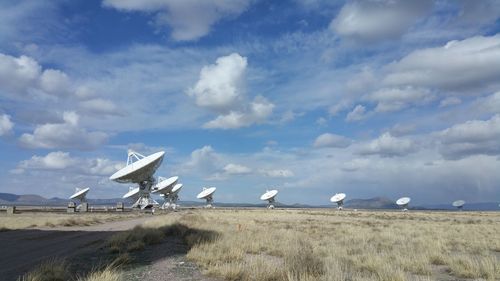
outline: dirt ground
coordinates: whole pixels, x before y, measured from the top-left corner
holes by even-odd
[[[0,275],[2,280],[14,280],[40,263],[48,259],[57,258],[63,258],[69,263],[71,267],[83,274],[94,267],[99,265],[106,254],[103,245],[106,239],[117,232],[128,230],[147,221],[150,217],[136,218],[89,226],[62,227],[52,228],[23,229],[0,232]],[[124,268],[124,280],[213,280],[203,276],[196,266],[184,258],[188,248],[178,238],[169,237],[162,243],[153,247],[148,247],[143,251],[135,256],[133,265]]]

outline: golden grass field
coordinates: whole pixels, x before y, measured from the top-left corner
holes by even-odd
[[[242,210],[219,209],[211,210],[198,209],[159,215],[133,230],[116,234],[107,241],[110,252],[116,253],[118,259],[127,259],[127,252],[140,250],[148,245],[152,247],[166,235],[180,235],[190,247],[186,257],[198,264],[205,274],[225,280],[305,280],[500,280],[500,212],[419,212],[337,211],[332,209],[314,210],[297,209],[293,210]],[[124,268],[116,267],[95,274],[108,274],[113,277],[94,280],[119,280],[120,272]]]

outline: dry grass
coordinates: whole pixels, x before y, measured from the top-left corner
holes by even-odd
[[[169,225],[181,225],[187,229],[196,228],[219,234],[207,239],[200,239],[198,233],[189,239],[185,232],[183,236],[191,247],[187,257],[204,268],[207,274],[230,280],[395,280],[438,280],[445,274],[452,278],[464,278],[490,280],[500,280],[500,213],[438,212],[356,212],[328,210],[220,210],[189,211],[176,215],[161,216],[148,223],[148,227],[164,228]]]
[[[42,263],[29,272],[18,278],[18,281],[67,281],[71,280],[82,281],[122,281],[121,274],[113,264],[100,270],[94,270],[85,276],[79,276],[77,277],[73,276],[69,269],[68,264],[63,260],[57,259],[53,259]]]
[[[69,226],[85,226],[123,219],[139,216],[139,213],[96,213],[74,214],[67,214],[63,213],[59,214],[51,213],[45,213],[24,213],[12,215],[8,215],[4,213],[0,213],[0,231],[4,231],[16,229],[46,227]]]

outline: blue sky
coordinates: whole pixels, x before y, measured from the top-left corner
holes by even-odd
[[[216,201],[257,203],[261,193],[270,188],[279,189],[278,201],[290,203],[327,204],[329,197],[343,191],[351,198],[411,196],[415,203],[444,203],[459,199],[473,201],[500,201],[500,4],[496,1],[297,1],[208,1],[140,0],[62,1],[2,1],[0,8],[0,165],[1,191],[21,194],[34,193],[49,197],[68,197],[76,187],[89,186],[91,198],[120,197],[128,191],[128,186],[109,182],[109,176],[125,164],[127,148],[146,154],[165,149],[166,157],[156,176],[179,176],[185,186],[181,200],[193,200],[203,186],[218,186]]]

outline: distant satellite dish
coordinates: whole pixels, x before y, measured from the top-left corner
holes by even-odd
[[[153,193],[158,193],[167,194],[172,191],[173,186],[177,183],[178,179],[178,176],[168,178],[158,177],[158,182],[155,186]]]
[[[200,192],[197,196],[198,199],[205,199],[207,203],[206,208],[212,208],[213,200],[213,195],[216,190],[216,187],[212,187],[208,188],[203,188],[202,192]]]
[[[153,175],[162,163],[165,153],[164,151],[158,152],[148,156],[147,157],[141,154],[131,150],[128,150],[127,165],[112,175],[109,179],[121,183],[134,183],[139,184],[139,188],[138,201],[132,206],[136,206],[142,209],[149,209],[158,204],[156,201],[150,198],[151,189],[155,182]]]
[[[346,196],[346,194],[344,193],[338,193],[331,197],[330,201],[333,203],[337,203],[338,207],[338,210],[342,210],[343,208],[344,200]]]
[[[260,200],[267,201],[268,201],[268,205],[267,208],[269,209],[273,209],[275,208],[274,204],[275,202],[275,198],[278,193],[278,190],[267,190],[262,196],[261,194]]]
[[[458,201],[454,201],[452,204],[452,206],[453,206],[459,209],[459,210],[463,210],[462,209],[465,204],[465,201],[463,200],[456,200]]]
[[[121,198],[125,199],[132,198],[138,199],[139,197],[139,191],[140,191],[139,187],[130,187],[128,192]]]
[[[179,200],[179,195],[178,195],[183,186],[183,184],[179,183],[173,187],[169,193],[164,195],[165,202],[164,203],[162,207],[163,209],[167,209],[170,208],[174,210],[176,210],[178,206],[177,204],[178,198]]]
[[[78,200],[83,203],[84,202],[86,202],[86,196],[90,189],[91,188],[77,188],[76,187],[75,192],[69,199],[74,199]]]
[[[411,200],[411,198],[407,197],[401,197],[403,198],[399,198],[396,202],[397,205],[402,208],[402,211],[407,211],[408,209],[408,205]]]

